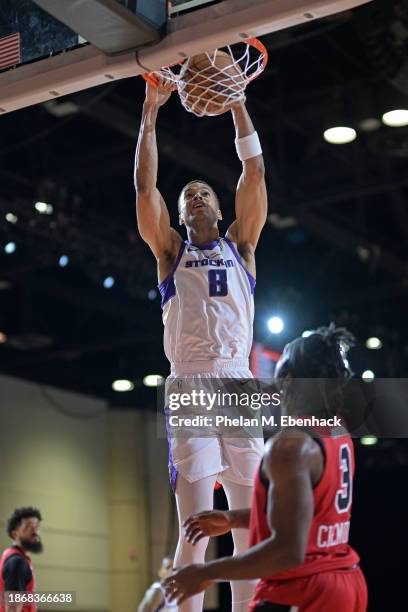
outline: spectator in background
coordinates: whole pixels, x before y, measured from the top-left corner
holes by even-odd
[[[43,549],[40,533],[40,523],[42,519],[40,511],[33,507],[20,507],[15,510],[8,520],[6,530],[8,535],[13,541],[13,545],[3,551],[0,561],[0,593],[11,591],[18,591],[28,593],[35,593],[35,580],[34,571],[31,559],[28,553],[41,553]],[[34,603],[16,604],[8,604],[3,599],[0,603],[0,612],[36,612],[37,607]]]
[[[156,611],[165,612],[176,611],[178,607],[174,604],[166,604],[165,599],[164,592],[159,581],[155,581],[148,589],[138,607],[138,612],[158,612]],[[158,575],[161,580],[165,578],[171,574],[173,567],[173,559],[166,557],[162,559],[162,564],[158,571]]]

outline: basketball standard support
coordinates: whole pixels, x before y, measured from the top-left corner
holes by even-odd
[[[146,15],[136,14],[123,6],[115,0],[82,0],[78,2],[74,0],[33,0],[38,6],[69,27],[104,53],[109,54],[123,53],[148,44],[157,44],[161,37],[161,30],[166,23],[167,15],[166,5],[163,1],[157,5],[162,10],[157,12],[156,16],[153,10],[151,17],[155,17],[155,23],[148,23]]]
[[[221,3],[169,20],[166,35],[161,42],[156,45],[118,56],[109,56],[89,45],[48,58],[12,69],[0,74],[0,113],[5,113],[116,80],[138,75],[148,71],[156,70],[165,65],[175,64],[186,57],[229,44],[237,43],[248,37],[260,36],[344,11],[372,0],[226,0]]]

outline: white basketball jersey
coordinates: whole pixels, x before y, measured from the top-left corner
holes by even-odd
[[[254,308],[253,294],[256,281],[244,267],[234,244],[228,238],[221,238],[211,243],[198,247],[186,241],[182,244],[173,270],[159,286],[162,298],[164,333],[164,347],[166,355],[171,363],[206,361],[217,359],[248,359],[252,343]]]

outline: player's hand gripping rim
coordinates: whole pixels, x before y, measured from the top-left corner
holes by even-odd
[[[160,73],[155,73],[154,80],[146,79],[146,102],[159,107],[165,104],[170,97],[173,91],[177,90],[177,84],[169,78]]]

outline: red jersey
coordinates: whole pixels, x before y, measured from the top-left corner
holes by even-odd
[[[20,548],[16,546],[5,549],[0,559],[0,591],[1,595],[0,606],[0,612],[4,612],[5,608],[3,604],[3,594],[5,590],[3,571],[5,562],[13,555],[19,555],[26,561],[31,571],[31,580],[26,584],[25,591],[27,593],[34,593],[35,589],[35,579],[34,572],[31,560],[29,556]],[[32,603],[25,603],[22,608],[22,612],[36,612],[37,606]]]
[[[302,564],[261,580],[262,584],[272,580],[283,580],[302,577],[323,572],[351,568],[359,563],[359,555],[348,545],[352,500],[352,491],[354,471],[354,450],[351,438],[347,432],[335,437],[322,437],[317,440],[322,446],[325,457],[324,469],[319,482],[314,488],[314,511],[305,558]],[[253,546],[271,536],[266,514],[268,482],[262,476],[262,462],[256,476],[250,519],[249,545]]]

